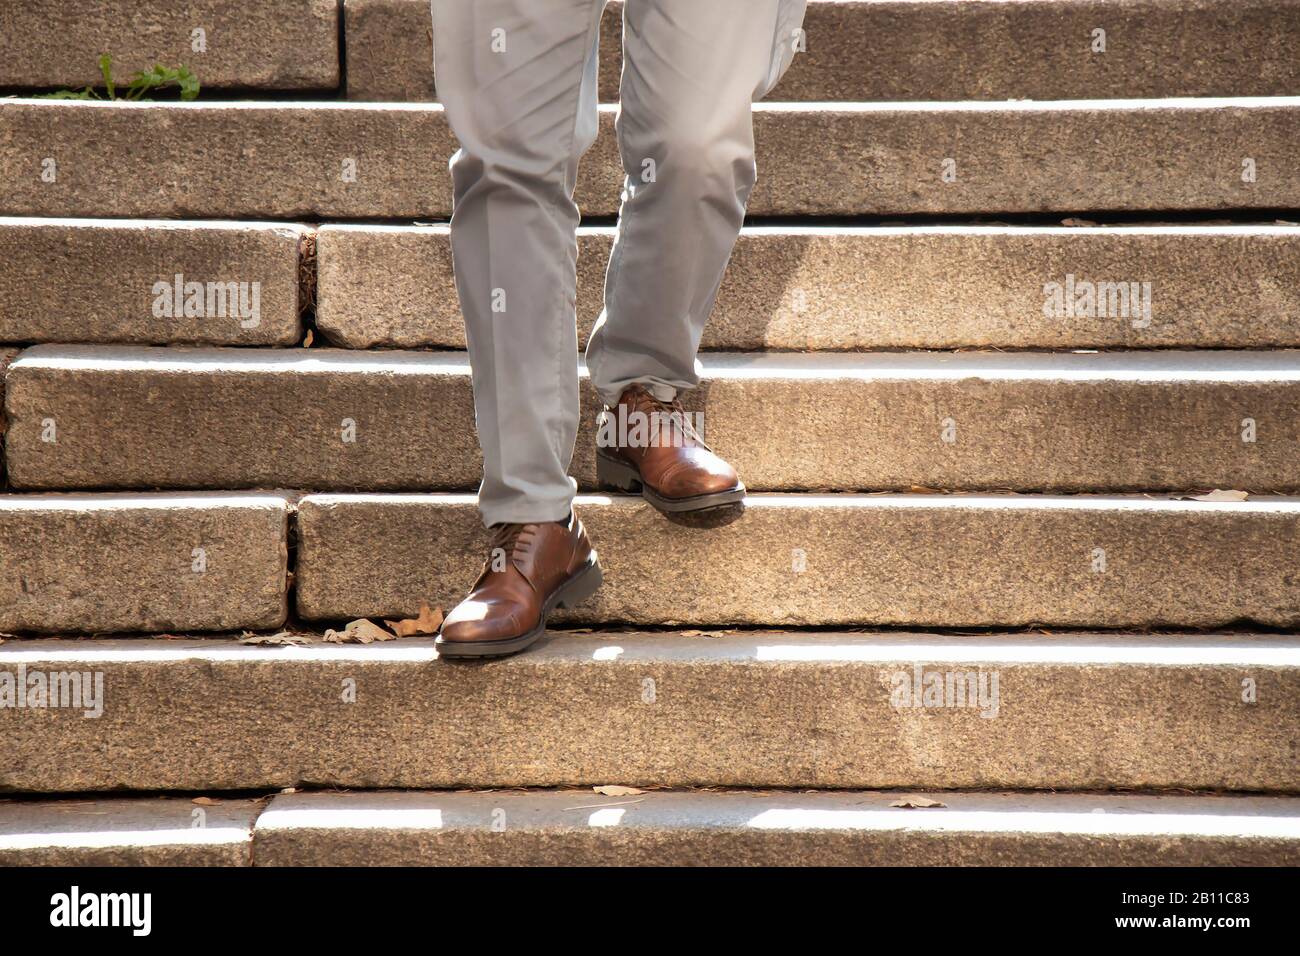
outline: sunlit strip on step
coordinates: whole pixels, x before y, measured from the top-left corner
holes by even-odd
[[[653,663],[692,665],[798,663],[902,665],[951,663],[957,665],[1014,664],[1051,666],[1256,667],[1300,668],[1300,638],[1291,635],[1225,636],[1195,634],[1127,635],[1018,634],[978,636],[877,633],[765,633],[739,632],[704,638],[683,636],[670,631],[603,635],[599,633],[571,635],[556,630],[548,643],[528,655],[496,662],[499,668],[532,668],[586,661],[628,666]],[[124,639],[69,642],[52,639],[10,642],[0,648],[0,668],[32,665],[100,667],[183,662],[273,664],[283,667],[344,663],[424,664],[437,659],[432,637],[372,644],[317,644],[301,646],[244,645],[231,638],[156,641],[145,638]]]
[[[251,836],[248,828],[204,826],[155,829],[108,829],[96,831],[74,830],[52,832],[0,833],[0,851],[77,848],[111,848],[134,849],[150,847],[236,845],[246,843]]]
[[[960,385],[965,380],[1064,383],[1285,384],[1300,383],[1300,349],[1269,350],[1176,350],[1021,352],[944,351],[704,353],[701,357],[705,381],[825,381],[829,386],[845,381],[937,381]],[[103,345],[38,345],[23,351],[11,366],[9,375],[30,369],[91,373],[206,374],[229,372],[277,375],[335,374],[339,375],[454,376],[469,378],[470,366],[467,353],[459,351],[361,351],[345,349],[255,349],[210,347],[194,348]],[[587,377],[585,363],[580,363],[580,376]]]
[[[44,512],[56,511],[81,512],[130,512],[148,509],[173,510],[207,510],[227,508],[247,509],[257,507],[281,508],[286,506],[286,500],[279,496],[256,492],[196,492],[152,493],[106,492],[102,493],[75,492],[63,494],[53,493],[0,495],[0,511],[21,511]]]
[[[1137,495],[937,494],[885,494],[753,493],[746,497],[746,509],[813,509],[836,508],[861,509],[949,509],[1114,511],[1118,510],[1205,513],[1218,512],[1247,513],[1300,513],[1300,497],[1260,496],[1244,501],[1200,501]],[[345,505],[425,505],[439,507],[472,507],[477,499],[470,494],[412,493],[310,494],[310,503],[322,507]],[[647,507],[639,496],[586,494],[575,497],[575,507]]]
[[[658,830],[745,829],[772,831],[906,831],[1060,835],[1267,838],[1300,839],[1300,817],[1275,817],[1248,815],[1144,812],[1136,810],[1077,812],[1015,809],[999,810],[962,810],[938,807],[908,814],[895,808],[869,809],[826,809],[792,806],[763,809],[747,820],[715,822],[708,817],[707,798],[702,798],[688,811],[679,810],[670,824],[656,818],[640,822],[636,809],[612,807],[573,807],[576,814],[591,809],[585,825],[598,828],[617,826]],[[298,808],[280,809],[272,808],[259,818],[257,830],[350,830],[423,831],[477,828],[448,822],[439,808]],[[510,829],[529,833],[582,825],[582,816],[576,815],[571,823],[552,817],[514,824]]]

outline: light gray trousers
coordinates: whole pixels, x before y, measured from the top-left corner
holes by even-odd
[[[455,274],[470,349],[477,427],[485,465],[478,500],[484,523],[558,521],[569,511],[577,485],[568,475],[579,419],[576,316],[577,206],[572,201],[579,159],[597,136],[596,84],[599,23],[606,0],[432,0],[436,87],[460,149],[451,160],[454,196],[451,236]],[[798,48],[805,0],[624,0],[624,64],[616,129],[626,177],[616,241],[606,275],[605,306],[586,350],[589,373],[604,403],[612,405],[631,382],[645,383],[664,401],[699,383],[697,348],[740,227],[756,175],[750,104],[774,87]]]

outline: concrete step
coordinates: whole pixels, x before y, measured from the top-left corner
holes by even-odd
[[[0,631],[145,631],[230,629],[278,626],[285,619],[287,595],[287,501],[279,496],[246,494],[0,496]]]
[[[776,865],[1296,865],[1300,840],[1300,800],[1284,797],[1085,794],[930,793],[942,806],[922,810],[894,807],[894,803],[923,796],[914,792],[652,791],[626,798],[604,798],[586,789],[508,793],[415,791],[311,792],[275,796],[264,811],[255,801],[220,800],[202,808],[178,798],[103,798],[72,801],[0,801],[0,865],[122,866],[197,865],[339,865]]]
[[[826,866],[1295,865],[1300,859],[1300,801],[1293,798],[971,793],[939,795],[945,806],[920,810],[890,806],[914,793],[651,792],[629,798],[604,798],[586,791],[518,793],[304,793],[276,797],[257,823],[254,842],[257,865],[577,865]]]
[[[1300,719],[1300,641],[1284,635],[769,633],[744,632],[714,637],[614,632],[554,636],[523,655],[481,665],[438,662],[431,637],[367,645],[256,646],[225,640],[11,640],[0,646],[0,679],[60,675],[98,681],[95,699],[59,697],[59,707],[0,709],[7,758],[0,766],[0,788],[25,792],[66,792],[109,789],[212,791],[307,786],[435,788],[595,785],[895,788],[1166,788],[1295,791],[1300,785],[1293,744]]]
[[[176,222],[137,220],[59,220],[0,217],[0,326],[0,342],[130,342],[154,344],[189,343],[244,345],[293,345],[303,336],[299,310],[299,249],[310,233],[305,227],[284,224],[224,222]]]
[[[1300,345],[1300,227],[1280,225],[1203,226],[1157,225],[1112,227],[926,226],[918,227],[748,227],[739,241],[704,342],[704,348],[823,350],[885,348],[1275,347]],[[291,345],[300,341],[299,251],[313,233],[305,226],[265,223],[101,219],[57,220],[0,217],[0,252],[9,266],[0,276],[0,341],[177,344]],[[463,324],[453,282],[446,224],[430,226],[327,225],[316,236],[319,267],[317,326],[330,341],[348,348],[465,348]],[[579,321],[582,344],[601,308],[604,273],[613,237],[611,226],[580,229]],[[1050,290],[1066,287],[1072,275],[1078,296],[1091,284],[1138,284],[1137,297],[1055,310]],[[178,273],[184,282],[203,282],[202,296],[172,292]],[[970,263],[957,279],[951,262]]]
[[[252,866],[252,827],[265,801],[224,799],[197,805],[188,799],[172,797],[137,797],[39,801],[35,800],[0,800],[0,866]]]
[[[733,461],[752,490],[1008,489],[1032,491],[1169,490],[1204,487],[1281,491],[1299,488],[1300,353],[1288,351],[1154,351],[1094,353],[904,352],[850,353],[712,353],[705,356],[706,381],[689,399],[716,451]],[[450,490],[475,488],[480,476],[467,355],[459,352],[203,349],[44,345],[23,351],[8,368],[5,402],[10,423],[6,452],[11,485],[22,489],[291,487],[309,490]],[[594,487],[597,398],[587,386],[573,471],[584,487]],[[45,440],[50,420],[57,424],[58,441]]]
[[[742,520],[708,531],[668,522],[638,498],[579,497],[577,507],[606,569],[605,585],[590,601],[554,619],[588,623],[815,626],[876,625],[955,627],[1054,625],[1081,627],[1218,626],[1247,620],[1284,628],[1300,625],[1300,587],[1292,560],[1300,541],[1300,499],[1271,499],[1236,502],[1177,501],[1151,498],[929,495],[751,495]],[[331,620],[414,613],[422,600],[448,608],[461,599],[481,567],[489,546],[470,495],[310,495],[298,502],[297,608],[305,618]]]
[[[152,68],[157,62],[170,67],[185,65],[197,75],[204,89],[328,90],[340,87],[339,0],[260,0],[255,4],[231,4],[225,0],[187,0],[160,4],[146,0],[6,0],[4,29],[0,31],[0,88],[43,90],[103,85],[98,63],[101,53],[112,55],[114,79],[123,86],[132,73]]]
[[[151,349],[128,346],[38,346],[19,355],[7,375],[6,404],[11,423],[6,451],[13,487],[327,487],[470,486],[479,467],[467,362],[464,353],[365,353],[335,350]],[[41,441],[42,421],[58,422],[58,443]]]
[[[810,0],[804,23],[806,47],[769,98],[813,101],[1045,99],[1098,96],[1287,95],[1300,91],[1300,23],[1293,0],[1239,0],[1229,5],[1213,0],[1150,0],[1108,5],[1087,0],[1014,0],[998,3],[920,2],[916,0]],[[360,100],[433,100],[431,21],[428,0],[348,0],[346,7],[348,97]],[[600,98],[616,102],[621,65],[621,2],[608,5],[601,30]],[[1104,30],[1104,53],[1099,47],[1098,29]]]
[[[1300,148],[1300,97],[1259,98],[888,104],[759,104],[754,114],[760,176],[749,205],[751,215],[941,214],[1105,210],[1196,210],[1300,207],[1300,176],[1292,160]],[[94,103],[12,99],[0,101],[0,127],[6,136],[0,154],[0,215],[305,219],[434,219],[450,215],[448,160],[455,146],[439,106],[422,104],[294,103]],[[599,138],[579,178],[578,201],[587,215],[614,215],[623,179],[613,132],[615,107],[603,107]],[[141,156],[141,141],[154,147]]]
[[[709,349],[851,350],[881,348],[1279,347],[1300,345],[1300,227],[1271,225],[1213,226],[1154,225],[1111,227],[934,226],[886,227],[755,226],[742,231],[702,345]],[[464,327],[453,281],[448,226],[326,225],[318,233],[317,327],[332,343],[351,348],[465,348]],[[582,346],[602,308],[605,271],[614,235],[613,227],[583,227],[579,233],[578,319]],[[1126,286],[1130,303],[1094,298],[1098,283]],[[1059,286],[1063,308],[1055,309],[1053,293]],[[1071,281],[1076,294],[1064,296]]]

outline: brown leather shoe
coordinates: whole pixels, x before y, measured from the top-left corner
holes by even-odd
[[[593,595],[602,582],[602,570],[577,515],[571,514],[567,523],[555,522],[498,525],[494,529],[491,552],[479,577],[469,594],[445,619],[436,642],[440,657],[450,658],[503,656],[524,650],[545,633],[547,615],[557,607],[570,607]]]
[[[646,387],[635,384],[624,390],[616,406],[605,410],[606,419],[598,433],[597,474],[600,485],[641,494],[653,506],[663,513],[678,514],[728,507],[744,501],[746,491],[734,468],[710,450],[691,423],[679,400],[660,402]]]

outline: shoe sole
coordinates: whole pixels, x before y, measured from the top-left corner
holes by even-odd
[[[440,658],[455,659],[477,659],[507,656],[518,653],[528,648],[545,634],[548,615],[555,609],[573,607],[591,597],[603,583],[603,572],[594,551],[590,561],[572,575],[554,591],[545,604],[538,625],[525,634],[512,638],[494,641],[445,641],[440,634],[435,643]]]
[[[724,491],[686,498],[669,498],[659,495],[644,482],[634,467],[597,451],[597,479],[600,486],[632,493],[638,493],[657,510],[664,514],[677,515],[711,511],[732,507],[744,501],[747,493],[744,484],[739,482],[732,488]]]

